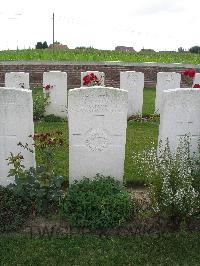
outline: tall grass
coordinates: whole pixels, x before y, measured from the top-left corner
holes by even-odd
[[[173,63],[196,64],[200,64],[200,55],[192,53],[186,52],[168,52],[164,53],[152,52],[129,52],[104,50],[90,49],[79,49],[55,50],[54,52],[50,49],[27,49],[25,50],[8,50],[0,51],[0,60],[56,60],[79,61],[114,61],[137,62],[150,62]]]

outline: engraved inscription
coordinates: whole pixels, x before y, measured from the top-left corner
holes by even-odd
[[[89,130],[86,135],[85,143],[88,148],[92,151],[102,151],[108,148],[108,147],[111,143],[110,137],[106,131],[102,129],[97,129],[99,130]]]
[[[177,136],[180,137],[184,137],[186,135],[190,135],[190,137],[198,137],[199,135],[200,134],[195,134],[194,132],[195,128],[192,121],[186,121],[188,122],[180,121],[182,122],[177,122],[177,126],[178,126],[177,130],[178,132]]]
[[[135,74],[129,73],[128,76],[128,80],[129,86],[135,86],[137,83],[139,79],[137,75],[134,73]]]
[[[123,94],[122,95],[118,89],[118,91],[114,91],[111,93],[110,91],[106,92],[107,89],[101,92],[101,88],[97,89],[91,88],[91,89],[80,96],[78,93],[73,95],[73,101],[74,103],[72,109],[71,107],[71,111],[82,112],[94,113],[109,112],[122,112],[122,108],[126,108],[127,100],[127,95]]]

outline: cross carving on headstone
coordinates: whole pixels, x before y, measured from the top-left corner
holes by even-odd
[[[193,134],[194,129],[193,122],[191,121],[179,121],[178,123],[177,121],[178,128],[178,132],[181,132],[176,136],[186,136],[184,135],[188,134],[192,136],[200,136],[198,135],[194,133]]]
[[[196,142],[195,143],[199,141],[200,137],[200,132],[196,131],[198,127],[194,125],[193,121],[179,121],[178,123],[177,121],[178,128],[177,133],[177,137],[180,138],[185,138],[183,137],[188,136],[192,142]]]

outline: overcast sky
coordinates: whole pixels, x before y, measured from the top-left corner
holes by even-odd
[[[113,0],[59,0],[49,1],[36,0],[32,1],[24,0],[1,0],[0,17],[1,32],[0,33],[0,50],[34,47],[37,41],[47,41],[48,44],[52,43],[52,13],[55,12],[55,40],[68,45],[69,48],[74,48],[78,46],[90,46],[100,49],[113,49],[118,45],[131,46],[138,51],[143,48],[150,48],[156,50],[177,50],[178,46],[187,49],[195,45],[200,45],[200,35],[199,31],[200,19],[200,0],[125,0],[121,1]]]

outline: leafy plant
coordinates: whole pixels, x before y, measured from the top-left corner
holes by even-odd
[[[32,168],[26,171],[22,162],[24,158],[20,153],[15,156],[11,153],[8,159],[8,164],[13,166],[9,172],[9,176],[13,176],[15,179],[15,183],[8,186],[19,195],[20,195],[31,201],[32,207],[32,213],[46,214],[53,208],[58,208],[59,200],[63,192],[62,187],[64,180],[63,176],[56,176],[54,169],[54,152],[55,148],[63,144],[63,140],[61,136],[62,132],[57,131],[57,132],[48,133],[36,134],[32,137],[35,142],[34,145],[41,155],[41,164],[36,167],[36,169]],[[31,148],[26,145],[19,143],[18,145],[32,152]]]
[[[49,104],[49,94],[47,93],[45,94],[45,98],[41,89],[38,89],[34,88],[33,91],[33,118],[35,121],[40,120],[44,117],[45,111],[46,106]]]
[[[98,175],[93,179],[85,178],[78,182],[78,181],[71,185],[65,197],[63,198],[61,206],[61,213],[69,218],[70,224],[77,227],[85,227],[91,229],[103,228],[107,228],[119,225],[129,218],[133,207],[130,201],[129,194],[125,192],[119,182],[110,177],[104,177]]]
[[[47,175],[45,168],[43,166],[39,166],[37,169],[31,168],[28,170],[24,170],[24,166],[22,163],[22,158],[20,154],[16,155],[18,156],[13,156],[8,158],[9,164],[13,164],[13,160],[18,162],[18,166],[14,165],[14,168],[10,170],[9,175],[15,177],[15,183],[8,186],[13,192],[27,200],[30,204],[29,205],[30,211],[31,209],[32,214],[43,214],[41,215],[48,214],[53,209],[57,209],[61,195],[63,194],[62,186],[64,179],[62,176],[53,176]]]
[[[30,202],[26,199],[12,191],[8,188],[0,186],[0,232],[7,232],[15,230],[21,225],[25,222],[30,214]]]
[[[200,53],[200,46],[194,46],[190,48],[189,51],[192,53]]]
[[[48,122],[60,122],[64,121],[64,119],[60,117],[53,115],[55,114],[51,114],[49,115],[45,115],[43,119],[43,121]]]
[[[161,142],[160,145],[160,149],[162,146],[162,150],[159,154],[155,146],[148,150],[140,153],[134,153],[133,157],[135,165],[138,165],[138,169],[141,175],[146,175],[146,179],[150,187],[153,205],[154,210],[171,218],[180,220],[196,214],[200,212],[200,189],[198,179],[194,174],[195,172],[199,173],[199,169],[197,166],[197,160],[200,165],[200,162],[195,155],[190,154],[188,137],[184,137],[177,150],[176,154],[172,154],[170,150],[168,140],[164,149]]]

